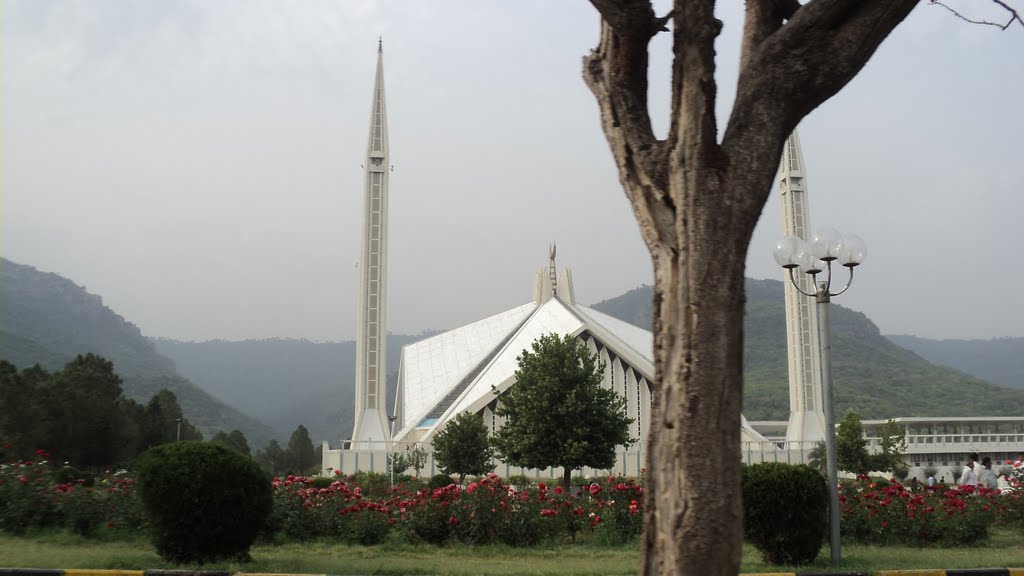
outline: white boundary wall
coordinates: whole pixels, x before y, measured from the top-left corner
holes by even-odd
[[[345,475],[366,472],[388,473],[388,453],[403,454],[418,448],[425,454],[425,463],[419,473],[419,477],[428,477],[441,473],[432,455],[432,448],[429,442],[395,442],[393,446],[388,442],[373,442],[365,449],[354,450],[332,449],[324,441],[321,475],[333,476],[336,470]],[[814,446],[813,442],[743,442],[741,446],[741,458],[744,463],[779,462],[794,464],[806,464]],[[609,471],[586,468],[573,474],[589,477],[606,475],[610,472],[618,476],[638,477],[646,466],[645,446],[635,446],[627,450],[619,450],[615,467]],[[528,469],[508,465],[496,459],[494,471],[500,477],[523,475],[539,479],[561,479],[562,468],[548,468],[544,470]],[[403,473],[414,474],[415,470],[409,469]]]

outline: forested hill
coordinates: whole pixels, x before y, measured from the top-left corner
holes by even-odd
[[[1024,413],[1024,391],[1007,389],[951,368],[935,365],[881,335],[876,325],[861,313],[833,304],[831,310],[833,365],[837,413],[842,414],[851,409],[868,419],[905,416],[965,416],[996,415],[1017,416]],[[787,362],[783,284],[779,281],[748,279],[744,352],[744,415],[749,419],[786,420],[788,416]],[[649,330],[652,311],[652,288],[645,286],[592,306],[599,310]]]
[[[23,369],[37,363],[49,371],[59,370],[78,354],[95,353],[113,362],[115,371],[123,378],[124,395],[145,404],[160,388],[166,388],[175,394],[186,417],[209,438],[218,430],[241,430],[253,446],[263,446],[274,434],[268,426],[215,398],[178,374],[171,360],[157,352],[152,342],[141,334],[139,329],[104,305],[102,299],[63,277],[0,258],[0,357]]]
[[[1001,338],[985,340],[939,340],[927,339],[909,335],[887,335],[889,339],[901,346],[915,352],[927,360],[936,364],[950,367],[981,378],[998,385],[1014,388],[1024,389],[1024,338]]]
[[[155,343],[159,352],[173,359],[179,371],[212,393],[273,427],[283,438],[300,423],[306,426],[314,443],[327,440],[334,444],[351,435],[353,425],[355,365],[355,342],[323,342],[289,339],[276,339],[236,341],[183,342],[158,338]],[[388,334],[388,371],[387,410],[391,414],[401,349],[405,345],[430,335],[411,336]]]

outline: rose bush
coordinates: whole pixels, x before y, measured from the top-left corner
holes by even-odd
[[[942,485],[912,491],[898,481],[878,482],[861,474],[856,481],[842,485],[839,497],[841,509],[841,531],[844,538],[853,542],[878,545],[936,546],[969,546],[988,537],[988,529],[999,517],[1013,509],[1017,499],[1002,495],[999,491],[970,486],[950,487]]]
[[[323,539],[354,544],[375,544],[389,538],[439,546],[452,541],[479,544],[497,543],[519,547],[578,542],[600,545],[617,545],[634,541],[642,531],[644,491],[642,480],[611,476],[574,487],[571,493],[524,477],[511,484],[492,474],[476,479],[464,487],[437,479],[432,486],[414,479],[388,487],[381,475],[362,474],[358,476],[321,478],[290,476],[273,480],[273,512],[262,536],[270,541]],[[1024,465],[1011,462],[1007,482],[1017,488],[1006,493],[952,487],[930,490],[921,487],[914,490],[898,482],[878,482],[864,476],[841,487],[842,535],[850,542],[878,545],[945,546],[969,545],[987,537],[989,526],[997,523],[1024,529]],[[80,479],[46,461],[41,452],[34,461],[13,462],[0,466],[0,530],[14,534],[41,529],[69,529],[94,537],[115,537],[147,529],[132,475],[124,471],[96,475],[91,492]]]

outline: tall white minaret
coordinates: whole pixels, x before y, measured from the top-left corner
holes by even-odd
[[[790,281],[788,271],[784,280],[785,295],[790,403],[790,414],[786,440],[797,442],[816,442],[824,439],[824,421],[820,361],[820,342],[815,299],[798,293]],[[782,200],[783,234],[796,236],[806,241],[810,240],[811,227],[808,204],[806,178],[798,134],[795,129],[785,143],[779,171],[779,186]],[[816,292],[811,277],[796,269],[793,275],[803,291],[810,293]]]
[[[387,198],[389,165],[382,51],[382,42],[379,41],[375,83],[373,97],[365,173],[364,222],[360,262],[360,286],[358,295],[355,397],[355,417],[351,448],[372,448],[371,442],[388,441],[386,406],[386,282],[387,260]]]

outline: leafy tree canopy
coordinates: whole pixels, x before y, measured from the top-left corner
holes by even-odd
[[[837,456],[837,465],[840,470],[856,473],[866,473],[869,466],[870,460],[866,447],[866,441],[863,436],[863,429],[860,418],[856,413],[851,411],[847,413],[838,425],[836,442]]]
[[[274,476],[279,475],[285,472],[287,467],[285,451],[281,447],[276,439],[272,439],[263,449],[258,452],[255,458],[260,465],[265,471]]]
[[[518,357],[518,368],[515,374],[515,383],[504,392],[497,393],[499,399],[496,414],[508,419],[492,440],[497,453],[507,462],[517,466],[542,469],[557,465],[563,468],[562,484],[568,488],[572,471],[586,466],[602,469],[614,466],[616,446],[629,446],[635,441],[629,437],[628,427],[634,421],[626,415],[626,399],[601,386],[604,367],[576,337],[550,334],[538,339]]]
[[[299,425],[290,437],[285,456],[287,467],[289,472],[303,474],[312,470],[315,464],[315,453],[313,445],[307,429],[304,425]]]
[[[55,459],[79,466],[95,468],[130,462],[140,452],[150,447],[176,440],[177,420],[181,419],[182,439],[201,439],[199,432],[184,418],[174,394],[164,389],[157,392],[144,407],[123,395],[120,378],[109,360],[94,354],[78,355],[61,370],[51,374],[36,365],[18,372],[12,364],[0,360],[0,434],[10,445],[11,456],[30,458],[38,448],[51,452]]]
[[[455,418],[449,421],[445,426],[432,440],[434,456],[441,470],[446,474],[459,473],[459,484],[463,483],[466,475],[480,475],[492,471],[494,451],[489,442],[487,428],[478,414],[462,413]]]
[[[250,447],[243,433],[236,429],[228,433],[219,430],[211,440],[216,443],[220,444],[246,456],[251,456]]]

